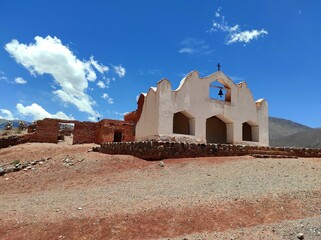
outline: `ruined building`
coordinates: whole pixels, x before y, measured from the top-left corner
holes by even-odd
[[[227,76],[220,70],[204,78],[200,78],[198,72],[194,71],[187,75],[181,82],[179,86],[175,91],[171,89],[171,84],[167,79],[163,79],[157,83],[157,87],[150,88],[147,94],[141,94],[138,100],[138,110],[125,115],[125,121],[132,121],[136,123],[135,138],[137,141],[162,137],[162,136],[169,137],[173,139],[191,139],[199,142],[216,143],[246,144],[251,145],[269,145],[268,124],[268,104],[264,99],[254,100],[250,90],[245,82],[236,84]],[[216,91],[216,96],[212,93]]]

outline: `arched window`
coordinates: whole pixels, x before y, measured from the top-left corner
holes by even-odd
[[[222,101],[231,102],[231,91],[230,87],[226,84],[224,83],[220,83],[222,82],[218,80],[214,80],[216,81],[211,82],[209,86],[209,98]]]

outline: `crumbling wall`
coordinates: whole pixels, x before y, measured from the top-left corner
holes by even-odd
[[[73,134],[73,144],[92,143],[94,143],[95,142],[96,130],[97,127],[95,122],[75,122]]]
[[[321,149],[295,148],[283,148],[275,147],[253,146],[225,144],[202,144],[190,143],[168,142],[158,142],[149,141],[145,142],[132,142],[110,143],[102,143],[99,151],[103,153],[112,154],[116,154],[133,155],[133,156],[148,160],[152,160],[174,158],[208,157],[223,156],[235,156],[252,155],[256,157],[273,157],[277,158],[296,157],[321,157]]]
[[[0,141],[0,148],[16,145],[21,143],[30,142],[37,142],[58,143],[58,137],[63,138],[60,136],[66,136],[70,134],[72,130],[66,130],[62,129],[59,133],[59,123],[74,123],[73,138],[73,144],[93,143],[112,142],[114,141],[114,132],[121,132],[122,137],[121,141],[134,141],[135,137],[135,123],[133,122],[106,119],[102,120],[98,123],[92,122],[81,122],[72,120],[52,119],[47,118],[42,120],[38,120],[28,131],[29,133],[22,136],[13,136]]]
[[[27,127],[27,133],[32,133],[36,131],[36,126],[34,123],[30,125]]]
[[[1,148],[5,148],[7,147],[16,145],[24,143],[27,141],[23,136],[23,135],[18,136],[14,135],[15,136],[10,136],[2,138],[0,138],[0,150]]]
[[[58,119],[51,119],[47,118],[42,120],[37,121],[36,126],[36,127],[35,141],[38,142],[57,143],[58,142],[58,138],[59,124],[58,124],[60,120]]]
[[[97,123],[96,140],[95,142],[99,144],[99,143],[106,142],[113,142],[114,140],[114,133],[116,132],[120,132],[122,133],[122,137],[121,141],[124,142],[134,141],[135,137],[135,124],[132,122],[123,121],[117,120],[104,119]]]
[[[137,102],[137,110],[134,111],[126,114],[124,116],[124,120],[130,122],[134,122],[136,124],[139,120],[143,109],[144,101],[145,99],[144,94],[141,94]]]

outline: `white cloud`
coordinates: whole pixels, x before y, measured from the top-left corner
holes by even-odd
[[[0,71],[0,82],[2,80],[6,82],[7,82],[8,79],[5,75],[4,77],[5,73],[2,71]],[[1,77],[1,75],[2,75],[2,76]]]
[[[71,116],[68,116],[64,113],[60,111],[59,111],[55,114],[51,114],[48,112],[46,110],[36,103],[34,103],[29,106],[24,107],[22,104],[18,103],[16,106],[17,109],[20,114],[24,116],[29,116],[33,119],[31,120],[40,120],[46,118],[53,118],[70,120],[73,119]]]
[[[96,117],[92,116],[88,117],[89,120],[93,122],[94,122],[98,119]]]
[[[100,88],[105,89],[103,88],[108,88],[108,86],[102,81],[98,81],[97,86]]]
[[[256,39],[260,36],[266,34],[268,34],[268,32],[262,29],[263,30],[258,31],[258,30],[245,31],[231,34],[227,42],[227,44],[235,43],[236,42],[240,42],[249,43],[251,40]]]
[[[225,16],[222,16],[220,12],[222,8],[220,6],[215,13],[215,20],[213,20],[212,26],[209,32],[214,32],[218,31],[227,32],[226,42],[225,42],[227,45],[238,42],[245,43],[245,44],[249,43],[253,40],[256,39],[261,36],[268,35],[268,31],[264,30],[265,29],[257,30],[255,29],[242,31],[240,26],[237,24],[233,26],[230,26],[225,20]]]
[[[162,70],[160,69],[142,69],[138,71],[140,72],[139,73],[142,75],[162,75]]]
[[[26,84],[27,82],[27,81],[20,77],[16,77],[18,78],[15,78],[15,82],[18,84]]]
[[[85,112],[95,117],[98,113],[93,110],[94,101],[84,92],[88,87],[88,81],[95,81],[97,77],[92,65],[98,72],[104,72],[108,70],[106,66],[99,64],[91,57],[89,61],[82,61],[78,59],[68,47],[62,44],[61,40],[55,37],[48,36],[44,38],[37,36],[35,39],[35,43],[31,43],[28,45],[18,42],[18,40],[13,40],[4,46],[6,50],[16,61],[16,62],[21,64],[34,75],[38,74],[39,75],[48,74],[52,75],[55,81],[61,88],[61,89],[52,92],[55,94],[64,102],[75,105],[79,111]]]
[[[2,115],[0,115],[0,119],[14,120],[12,119],[14,119],[13,115],[10,110],[4,109],[0,109],[0,111]]]
[[[103,95],[101,97],[106,100],[108,100],[106,101],[110,104],[113,104],[114,103],[113,98],[109,97],[110,96],[106,93],[103,93]]]
[[[196,52],[196,50],[192,48],[191,48],[186,47],[181,49],[180,48],[179,53],[185,53],[192,54]]]
[[[99,114],[93,111],[92,110],[92,106],[95,105],[95,101],[92,100],[91,97],[84,93],[79,93],[78,97],[74,95],[69,93],[62,90],[57,90],[52,92],[57,95],[63,102],[67,103],[71,103],[76,106],[79,110],[81,109],[85,112],[87,112],[94,116],[98,115]]]
[[[120,78],[124,77],[126,72],[125,68],[120,65],[118,66],[113,66],[113,68],[115,72]]]
[[[90,63],[94,66],[96,70],[100,72],[102,74],[105,72],[109,71],[109,68],[108,67],[101,64],[97,64],[99,63],[95,60],[94,61],[94,57],[92,55],[90,58]]]
[[[221,15],[220,16],[220,12],[222,8],[223,7],[219,7],[215,13],[215,17],[220,17]]]
[[[123,113],[115,111],[114,114],[116,115],[123,116],[128,113],[130,112],[125,112]]]
[[[196,38],[187,37],[189,38],[186,38],[179,44],[183,47],[177,52],[181,53],[194,54],[207,55],[212,53],[213,52],[205,42],[204,40],[194,39]]]

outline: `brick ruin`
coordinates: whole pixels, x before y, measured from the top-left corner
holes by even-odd
[[[0,148],[2,148],[27,142],[35,142],[58,143],[59,140],[63,140],[65,136],[73,135],[73,144],[94,143],[99,144],[103,142],[113,142],[134,141],[135,137],[135,122],[105,119],[98,122],[82,122],[74,120],[66,120],[45,118],[47,119],[39,120],[34,124],[29,126],[27,134],[19,136],[13,136],[0,139]],[[64,125],[69,126],[73,125],[70,128],[60,127]]]

